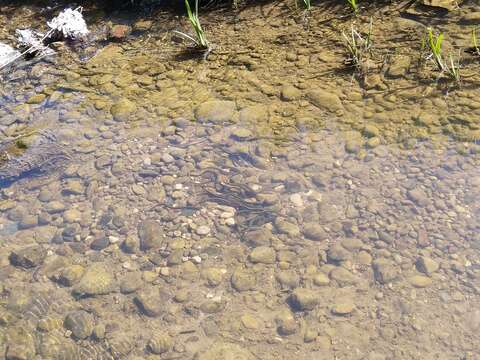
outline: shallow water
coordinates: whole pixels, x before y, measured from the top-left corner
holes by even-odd
[[[434,78],[438,75],[428,64],[417,67],[409,46],[418,46],[419,21],[401,19],[392,5],[374,14],[377,59],[389,58],[382,66],[372,68],[360,84],[345,67],[338,28],[367,25],[370,11],[354,20],[337,16],[336,9],[315,8],[308,19],[287,4],[269,4],[240,11],[215,11],[205,16],[206,28],[216,46],[207,61],[177,59],[180,45],[170,42],[169,30],[187,25],[166,14],[159,14],[152,28],[120,43],[102,44],[93,41],[80,49],[62,48],[55,58],[26,63],[5,74],[0,89],[0,123],[4,141],[15,139],[3,148],[0,230],[0,359],[372,359],[477,359],[480,324],[480,178],[478,144],[480,105],[472,77],[459,90]],[[446,16],[438,26],[454,35],[454,45],[468,39],[463,17],[478,8],[466,6]],[[26,19],[27,8],[14,11],[11,27]],[[100,34],[104,24],[92,22],[93,33]],[[478,62],[472,61],[464,72],[478,71]],[[94,20],[96,11],[87,9],[87,19]],[[391,49],[391,33],[400,46]],[[28,148],[15,149],[20,139]],[[0,15],[3,32],[6,18]]]

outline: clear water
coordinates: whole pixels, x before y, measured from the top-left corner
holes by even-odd
[[[95,44],[96,55],[84,63],[71,60],[79,51],[67,50],[48,62],[28,63],[3,75],[0,118],[4,139],[21,139],[27,150],[4,146],[0,211],[0,359],[289,359],[477,359],[480,321],[479,159],[477,141],[479,104],[470,86],[447,93],[433,82],[426,86],[416,75],[385,79],[366,93],[351,76],[332,71],[342,59],[331,25],[321,25],[322,13],[310,18],[308,29],[301,18],[284,16],[288,8],[267,5],[245,10],[230,22],[219,23],[214,12],[205,18],[217,47],[207,61],[173,59],[179,45],[172,45],[158,23],[149,34],[136,35],[126,42],[102,47]],[[167,18],[165,28],[182,26]]]

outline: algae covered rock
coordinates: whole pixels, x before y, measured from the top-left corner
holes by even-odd
[[[214,100],[205,102],[198,106],[195,110],[195,116],[197,120],[203,123],[208,122],[218,123],[229,122],[231,121],[235,113],[236,107],[234,101],[226,101]]]
[[[64,321],[64,327],[72,332],[73,336],[78,339],[85,339],[90,336],[93,330],[94,326],[94,321],[93,316],[85,311],[82,310],[78,311],[74,311],[68,314],[67,315]]]
[[[107,294],[113,291],[115,287],[115,279],[112,272],[111,268],[109,268],[107,264],[101,263],[95,263],[88,267],[85,271],[79,282],[74,286],[73,290],[73,294],[77,296],[93,296],[98,295]]]
[[[11,253],[9,258],[12,265],[20,267],[27,268],[25,269],[33,268],[42,264],[44,260],[47,255],[47,251],[41,246],[34,245],[18,250]]]
[[[151,249],[159,248],[163,243],[163,230],[159,223],[152,220],[146,220],[139,224],[138,229],[138,234],[140,241],[140,246],[141,250],[145,251]]]
[[[118,101],[112,106],[110,111],[114,119],[118,121],[124,121],[128,120],[133,113],[136,112],[137,108],[136,104],[129,100],[125,98],[123,98]]]

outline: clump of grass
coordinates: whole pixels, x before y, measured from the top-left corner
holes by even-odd
[[[365,74],[368,69],[368,60],[371,53],[372,43],[371,38],[372,32],[372,28],[373,24],[371,19],[369,26],[368,34],[364,35],[357,31],[352,24],[350,33],[341,32],[344,39],[344,44],[347,51],[348,55],[347,63],[352,66],[360,73]]]
[[[346,0],[349,5],[354,13],[356,14],[358,11],[358,7],[357,0]]]
[[[311,10],[311,0],[302,0],[303,7],[308,11]]]
[[[472,49],[474,54],[478,56],[480,56],[480,49],[476,33],[477,29],[476,27],[472,29]]]
[[[193,42],[196,48],[201,49],[206,51],[210,50],[209,42],[208,41],[205,32],[202,27],[199,19],[198,12],[198,0],[195,0],[195,7],[193,12],[189,0],[185,0],[185,5],[187,13],[188,18],[193,28],[195,33],[195,37],[189,35],[182,32],[174,31],[179,35]]]
[[[446,74],[449,78],[457,83],[460,83],[460,60],[455,61],[451,53],[449,56],[448,62],[445,61],[443,57],[442,45],[444,37],[443,33],[441,33],[437,36],[434,35],[432,29],[428,27],[427,42],[430,53],[428,57],[432,59],[435,64],[437,68],[442,74]]]

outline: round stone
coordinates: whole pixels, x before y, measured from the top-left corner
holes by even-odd
[[[205,225],[200,225],[196,230],[197,235],[204,236],[209,234],[210,232],[210,227]]]

